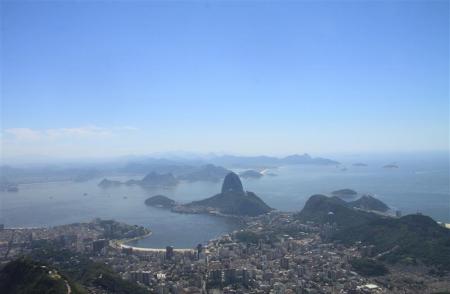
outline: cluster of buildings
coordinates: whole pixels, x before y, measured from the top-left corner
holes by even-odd
[[[278,293],[384,293],[385,289],[352,271],[349,261],[353,258],[358,258],[366,248],[337,246],[331,243],[323,243],[321,235],[327,235],[333,228],[321,228],[311,225],[295,223],[289,214],[276,213],[249,221],[245,233],[257,234],[295,229],[298,233],[298,237],[283,235],[275,241],[263,239],[252,243],[243,242],[237,237],[240,233],[227,235],[191,250],[174,250],[171,246],[164,250],[141,250],[137,248],[125,247],[120,250],[109,251],[106,255],[95,257],[100,261],[106,262],[126,278],[144,285],[152,293]]]
[[[147,249],[128,246],[116,239],[110,240],[104,236],[116,236],[117,223],[109,226],[95,221],[88,224],[77,224],[57,227],[49,229],[32,229],[10,230],[4,229],[0,231],[0,252],[2,261],[10,259],[21,250],[32,250],[33,240],[58,239],[65,248],[89,255],[90,259],[108,265],[125,279],[138,283],[151,293],[164,294],[225,294],[262,293],[275,294],[332,293],[404,293],[403,285],[396,285],[381,279],[363,277],[354,271],[351,265],[352,259],[373,256],[373,247],[356,244],[352,246],[345,246],[327,241],[336,228],[332,225],[319,225],[299,223],[288,213],[274,212],[257,218],[247,219],[245,229],[219,238],[191,249],[175,249],[169,246],[162,249]],[[130,238],[129,232],[134,230],[132,225],[126,231],[123,226],[119,233]]]
[[[148,229],[129,225],[113,221],[105,221],[100,219],[96,219],[88,223],[78,223],[47,228],[8,228],[0,227],[0,263],[3,263],[21,255],[26,255],[36,248],[41,247],[45,242],[50,242],[60,248],[68,249],[78,253],[93,254],[105,253],[109,244],[108,236],[112,236],[128,238],[137,236],[136,234],[144,235],[149,233]]]

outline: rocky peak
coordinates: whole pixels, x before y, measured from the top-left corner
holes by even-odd
[[[222,193],[231,192],[245,193],[240,179],[238,175],[233,172],[231,172],[226,175],[222,187]]]

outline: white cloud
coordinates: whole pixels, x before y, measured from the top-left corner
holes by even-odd
[[[50,140],[68,138],[72,139],[103,138],[112,136],[116,134],[122,134],[128,132],[132,132],[137,130],[137,128],[127,126],[123,127],[106,128],[95,126],[81,126],[83,127],[65,128],[42,129],[40,130],[28,128],[10,128],[4,130],[5,139],[20,141]]]
[[[44,136],[50,138],[54,139],[67,137],[70,138],[81,138],[98,137],[102,137],[109,136],[113,134],[113,130],[94,126],[86,126],[84,127],[70,128],[48,129],[43,131]]]
[[[11,129],[6,129],[4,132],[5,134],[11,136],[16,139],[19,140],[37,140],[41,138],[41,133],[38,131],[28,128],[9,128]]]
[[[30,128],[8,128],[0,131],[0,161],[10,158],[23,158],[46,157],[53,158],[99,157],[132,153],[141,135],[140,131],[136,128],[127,126],[112,127],[106,128],[92,125],[78,127],[62,128],[34,129]]]

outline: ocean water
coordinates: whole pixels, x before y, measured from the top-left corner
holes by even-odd
[[[156,194],[162,194],[181,202],[187,202],[212,196],[220,191],[221,183],[199,182],[193,183],[183,182],[173,189],[145,189],[135,186],[123,186],[115,188],[103,189],[97,186],[101,178],[82,183],[66,182],[57,182],[20,185],[18,192],[0,192],[0,222],[7,227],[25,227],[48,226],[91,220],[96,217],[121,221],[131,224],[143,225],[154,231],[150,237],[134,242],[134,245],[146,247],[163,247],[171,245],[177,248],[192,248],[197,244],[238,228],[239,224],[229,219],[204,215],[175,214],[163,209],[149,207],[144,204],[145,199]],[[361,194],[371,193],[394,209],[400,210],[404,214],[421,212],[432,217],[436,220],[450,223],[450,180],[448,154],[431,155],[422,154],[412,156],[398,155],[391,158],[381,157],[346,157],[341,159],[342,166],[287,166],[271,169],[277,176],[266,176],[259,179],[243,179],[244,189],[254,192],[272,207],[280,210],[293,211],[301,210],[309,196],[319,193],[328,194],[335,189],[350,188]],[[399,169],[386,169],[381,166],[395,162]],[[351,164],[357,162],[367,163],[368,167],[356,167]],[[130,178],[114,178],[110,179],[126,180]]]
[[[20,185],[18,192],[1,192],[1,199],[0,222],[7,227],[39,227],[89,221],[97,217],[105,219],[113,219],[131,224],[142,225],[151,229],[152,233],[151,237],[134,243],[139,246],[160,248],[170,245],[179,248],[192,248],[198,244],[238,228],[238,224],[234,221],[224,218],[201,215],[178,214],[162,209],[149,207],[144,204],[145,199],[156,194],[164,194],[180,201],[187,199],[199,199],[207,195],[211,195],[216,192],[220,184],[202,183],[183,183],[171,190],[163,189],[146,190],[136,186],[122,186],[117,188],[103,189],[97,186],[101,178],[82,183],[68,182],[57,182]],[[124,180],[129,178],[112,178]]]

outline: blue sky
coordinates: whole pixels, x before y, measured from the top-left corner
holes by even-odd
[[[303,1],[164,2],[8,1],[1,1],[2,134],[2,157],[33,155],[62,157],[109,156],[179,150],[195,152],[223,152],[249,154],[265,154],[404,151],[449,150],[449,1],[331,1],[327,2]]]

